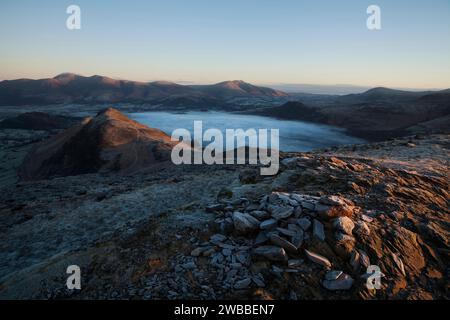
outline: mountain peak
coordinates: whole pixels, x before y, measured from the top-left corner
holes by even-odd
[[[170,81],[160,80],[156,81],[151,82],[151,84],[162,86],[171,86],[175,85],[178,86],[178,84]]]
[[[80,75],[73,73],[67,72],[63,72],[65,73],[61,73],[55,76],[53,79],[61,80],[70,78],[71,79],[78,77],[80,77]]]
[[[227,96],[225,95],[234,96],[232,95],[240,96],[263,97],[269,98],[287,96],[286,93],[269,88],[265,87],[256,86],[252,84],[246,82],[242,80],[232,80],[218,83],[214,85],[210,86],[213,90],[222,95]],[[217,90],[221,90],[221,92],[217,92]]]
[[[216,85],[219,86],[223,86],[228,87],[235,86],[237,87],[243,85],[252,85],[242,80],[228,80],[230,81],[225,81],[217,83]]]
[[[115,108],[109,107],[102,110],[101,110],[97,113],[97,117],[102,115],[107,117],[110,118],[125,117],[125,115]]]
[[[26,157],[20,169],[20,177],[25,180],[32,180],[52,177],[91,173],[100,171],[105,172],[111,171],[127,173],[145,168],[166,160],[170,159],[170,152],[174,142],[162,131],[148,127],[130,119],[115,108],[108,108],[101,111],[93,118],[88,118],[81,124],[68,129],[33,148]]]
[[[375,87],[373,88],[368,90],[363,93],[364,94],[380,94],[391,93],[401,91],[399,90],[392,89],[385,87]]]

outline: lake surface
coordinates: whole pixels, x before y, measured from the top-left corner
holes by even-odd
[[[195,112],[179,113],[157,112],[145,112],[141,113],[132,113],[126,114],[132,119],[153,128],[157,128],[163,131],[169,135],[177,128],[184,128],[190,131],[193,138],[193,133],[194,121],[203,120],[203,132],[208,129],[215,128],[221,130],[225,138],[225,130],[228,129],[279,129],[280,141],[280,150],[285,151],[309,151],[314,149],[345,144],[363,143],[363,140],[347,135],[344,130],[337,128],[328,126],[296,121],[281,120],[273,118],[251,115],[235,114],[223,112]]]

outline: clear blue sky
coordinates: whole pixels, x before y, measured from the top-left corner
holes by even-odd
[[[198,83],[210,83],[225,80],[240,79],[255,83],[279,83],[354,84],[358,85],[427,88],[450,87],[450,0],[341,0],[316,0],[312,1],[292,0],[161,0],[157,1],[89,0],[0,0],[0,79],[51,77],[62,72],[72,72],[88,75],[99,74],[119,78],[147,81],[152,80],[190,81]],[[69,4],[78,4],[82,11],[82,29],[78,31],[67,31],[65,24],[67,18],[66,9]],[[381,6],[382,31],[369,31],[366,27],[366,9],[371,3]]]

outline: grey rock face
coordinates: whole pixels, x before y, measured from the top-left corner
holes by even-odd
[[[269,219],[268,218],[270,217],[270,213],[266,211],[260,210],[257,210],[250,212],[251,215],[259,220]]]
[[[276,230],[281,234],[285,236],[290,237],[294,236],[296,234],[296,230],[287,229],[283,228],[277,228]]]
[[[268,242],[268,238],[266,234],[264,233],[266,232],[260,232],[256,237],[254,241],[255,246],[256,245],[260,245],[266,242],[267,240]]]
[[[293,214],[294,210],[295,209],[291,206],[282,206],[272,205],[267,209],[271,212],[271,216],[276,220],[285,219],[289,217]]]
[[[304,263],[304,260],[300,259],[291,259],[289,260],[288,261],[288,267],[291,268],[297,268],[301,267]]]
[[[307,201],[302,201],[301,204],[301,206],[305,209],[312,211],[316,210],[315,209],[315,204],[313,202]]]
[[[253,231],[259,228],[259,224],[260,224],[259,220],[258,220],[252,216],[246,213],[236,212],[234,212],[232,217],[234,225],[236,232],[240,233],[241,234],[245,234]]]
[[[353,284],[354,281],[352,277],[346,274],[342,273],[337,279],[333,280],[324,280],[322,283],[325,288],[332,291],[337,290],[347,290],[351,288]]]
[[[271,234],[270,237],[270,241],[274,244],[283,248],[287,251],[289,252],[296,253],[297,251],[297,247],[289,241],[275,234]]]
[[[346,204],[345,200],[341,197],[333,195],[329,196],[324,196],[320,198],[319,202],[326,205],[333,206],[341,206],[346,205]]]
[[[322,241],[326,240],[325,239],[324,225],[318,220],[314,219],[313,224],[313,236],[317,238]]]
[[[291,241],[294,246],[298,249],[302,246],[304,239],[304,234],[303,230],[299,230],[293,237],[292,235]]]
[[[297,220],[297,224],[304,230],[306,231],[311,225],[311,221],[307,218],[301,218]]]
[[[266,220],[260,223],[260,229],[265,230],[269,230],[275,228],[277,225],[277,221],[274,219],[268,219],[270,220]]]
[[[234,288],[239,290],[240,289],[244,289],[249,287],[252,281],[252,279],[250,278],[245,278],[245,279],[238,281],[234,284]]]
[[[284,249],[280,247],[274,246],[259,246],[261,247],[257,247],[254,251],[254,254],[260,256],[267,258],[268,260],[275,261],[286,261],[288,257]]]
[[[217,244],[226,240],[227,238],[227,237],[221,234],[215,234],[210,237],[210,242],[214,244]]]
[[[334,270],[327,272],[327,274],[325,276],[325,280],[332,281],[338,279],[343,273],[342,271]]]

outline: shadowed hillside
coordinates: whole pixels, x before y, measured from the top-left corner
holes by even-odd
[[[40,179],[55,176],[64,176],[103,171],[129,172],[170,159],[170,152],[174,143],[166,134],[159,130],[150,128],[131,120],[115,109],[109,108],[99,113],[93,118],[86,118],[82,124],[73,127],[41,143],[31,150],[25,159],[20,169],[19,174],[22,179],[27,180]]]
[[[261,108],[251,111],[250,113],[290,120],[300,120],[332,125],[347,129],[350,134],[372,141],[380,141],[390,138],[419,133],[448,133],[450,129],[449,117],[450,113],[450,95],[449,90],[434,92],[411,92],[380,88],[375,88],[361,94],[354,94],[333,98],[332,104],[328,101],[322,104],[306,105],[300,102],[289,102],[277,107]]]

